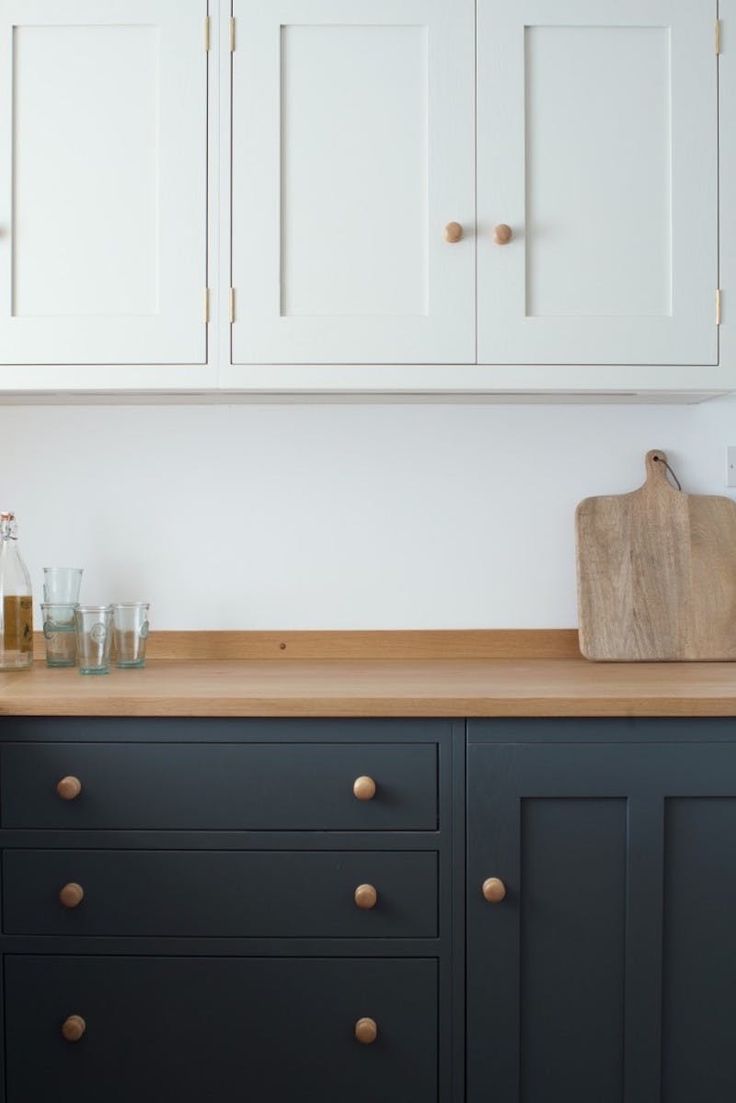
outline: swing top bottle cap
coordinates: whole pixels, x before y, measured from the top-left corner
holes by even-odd
[[[17,524],[15,514],[9,511],[2,511],[0,514],[0,535],[3,539],[8,538],[15,539],[17,534]]]

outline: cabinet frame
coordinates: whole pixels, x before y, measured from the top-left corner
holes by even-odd
[[[503,403],[543,402],[662,402],[695,403],[736,390],[736,342],[731,301],[736,299],[736,212],[727,200],[736,187],[736,119],[731,108],[736,97],[736,0],[718,0],[718,13],[722,26],[719,65],[719,229],[721,312],[719,364],[712,366],[561,365],[553,367],[511,364],[339,364],[325,365],[269,364],[236,365],[232,363],[230,307],[231,270],[230,259],[231,188],[229,139],[232,117],[231,0],[207,0],[210,17],[210,45],[208,71],[208,280],[210,301],[206,365],[7,365],[0,367],[0,403],[63,402],[85,400],[108,403],[129,401],[132,394],[145,402],[257,402],[272,399],[289,402],[323,401],[325,396],[344,402],[396,401],[435,402],[472,400]]]

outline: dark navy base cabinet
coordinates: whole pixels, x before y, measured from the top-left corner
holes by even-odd
[[[535,720],[470,722],[468,754],[468,1094],[473,1103],[733,1103],[736,1093],[736,724],[729,720],[663,720]],[[500,903],[487,903],[480,888],[490,875],[502,879],[508,894]]]
[[[464,722],[435,720],[7,719],[0,721],[0,843],[2,867],[3,1047],[2,1103],[396,1103],[461,1103],[464,1091]],[[373,779],[376,793],[368,800],[355,796],[355,779]]]
[[[6,718],[0,721],[0,894],[2,973],[0,1103],[440,1103],[734,1103],[736,1095],[736,724],[733,720],[266,720]],[[373,778],[373,798],[357,799],[355,778]]]

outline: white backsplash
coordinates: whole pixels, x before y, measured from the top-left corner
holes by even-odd
[[[725,445],[736,444],[736,398],[694,406],[301,405],[0,407],[0,507],[17,511],[24,553],[38,598],[43,565],[84,565],[84,600],[151,600],[153,627],[173,629],[564,627],[576,624],[573,515],[576,502],[585,495],[632,490],[643,478],[643,453],[651,447],[664,447],[687,490],[724,494]]]

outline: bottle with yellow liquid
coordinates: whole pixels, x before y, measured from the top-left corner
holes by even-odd
[[[29,573],[18,551],[17,528],[14,514],[0,511],[0,671],[16,671],[32,667],[33,657],[32,591]]]

